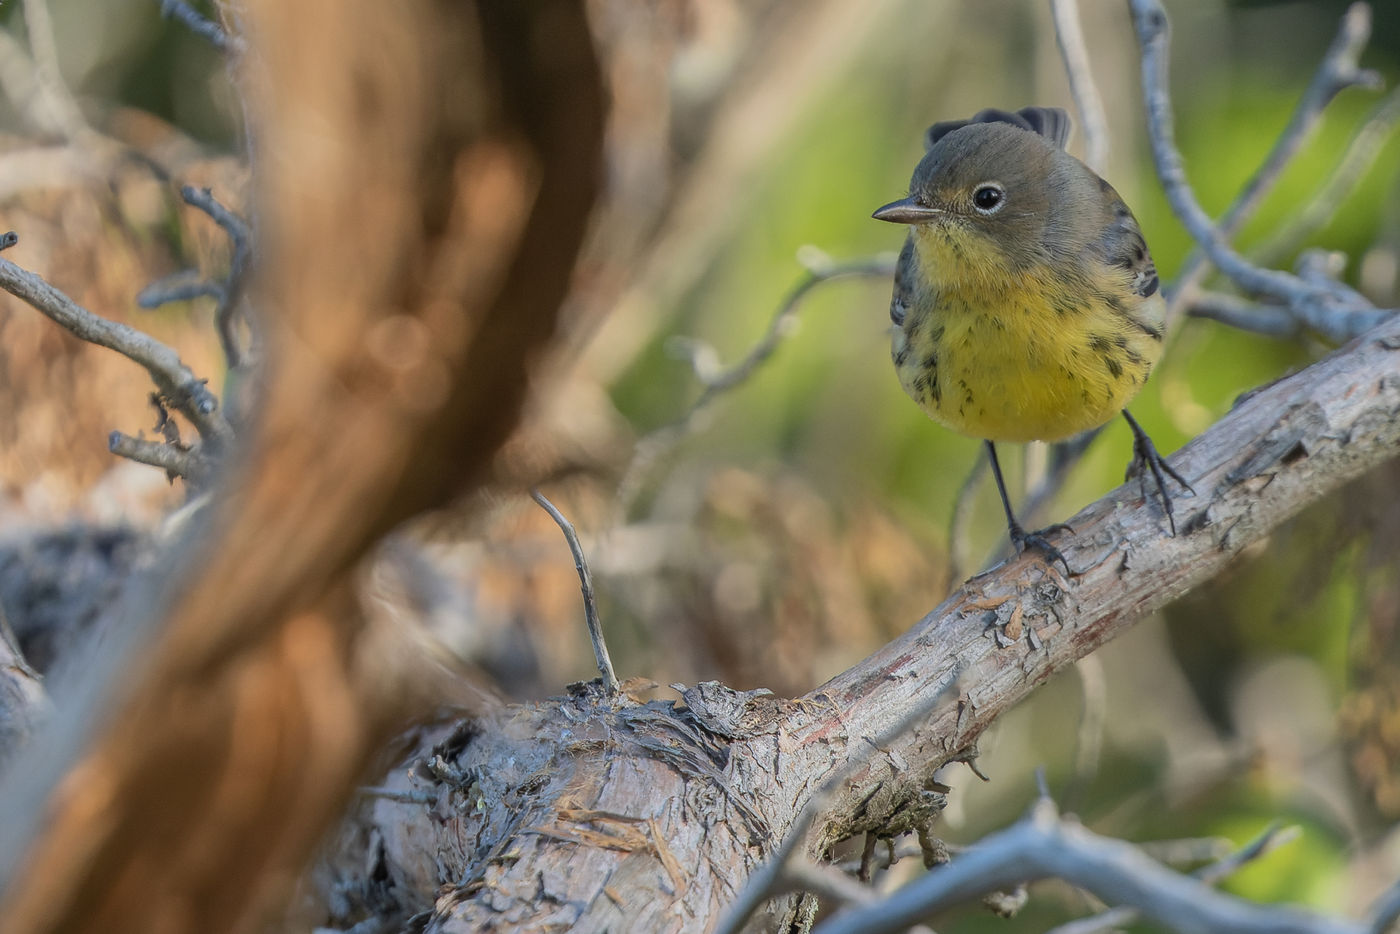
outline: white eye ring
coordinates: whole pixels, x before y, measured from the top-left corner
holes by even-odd
[[[1004,187],[998,182],[990,181],[979,184],[974,190],[972,197],[972,203],[975,210],[982,215],[987,216],[997,213],[1006,203]]]

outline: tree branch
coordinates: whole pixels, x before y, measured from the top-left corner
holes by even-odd
[[[737,364],[717,373],[709,373],[709,367],[697,365],[695,349],[691,348],[692,368],[705,386],[700,395],[683,416],[671,424],[655,430],[638,441],[618,487],[619,512],[624,513],[630,508],[652,468],[685,437],[697,429],[704,416],[719,398],[744,382],[775,353],[807,295],[823,283],[843,278],[862,277],[890,277],[894,271],[894,260],[891,255],[840,263],[834,262],[817,251],[806,249],[798,256],[808,272],[788,294],[771,318],[768,328]]]
[[[183,478],[196,488],[205,486],[213,474],[213,466],[195,450],[177,446],[167,441],[157,442],[135,438],[118,431],[112,431],[109,436],[108,448],[111,453],[144,464],[164,469],[169,475]]]
[[[1379,73],[1359,67],[1359,58],[1371,35],[1371,13],[1368,4],[1357,2],[1351,5],[1341,19],[1337,33],[1284,130],[1276,139],[1267,157],[1245,184],[1215,226],[1220,236],[1226,239],[1232,237],[1252,214],[1314,131],[1325,109],[1338,94],[1350,87],[1361,87],[1374,90],[1382,85]],[[1204,272],[1205,254],[1199,246],[1188,255],[1177,278],[1169,304],[1169,314],[1176,310],[1180,301],[1189,297]]]
[[[121,323],[108,320],[80,306],[36,274],[23,269],[7,259],[0,257],[0,288],[21,299],[80,339],[114,350],[144,367],[164,397],[197,428],[204,443],[215,456],[227,448],[233,437],[232,428],[219,410],[218,400],[209,390],[204,380],[198,378],[184,364],[174,350],[149,335]]]
[[[553,336],[603,179],[604,92],[582,0],[405,0],[390,9],[372,0],[246,0],[250,34],[257,36],[257,61],[246,73],[257,116],[259,248],[267,247],[256,284],[261,301],[277,309],[279,346],[268,357],[262,398],[208,505],[122,595],[109,634],[50,726],[5,778],[0,803],[0,910],[7,934],[125,930],[263,931],[283,917],[294,883],[391,738],[454,694],[456,681],[412,631],[364,605],[365,563],[389,530],[478,490],[524,411],[532,369]],[[5,262],[0,279],[67,326],[143,360],[159,381],[197,384],[168,348],[81,310],[37,278]],[[346,231],[364,228],[376,237],[343,239]]]
[[[1179,535],[1168,537],[1158,503],[1135,483],[1121,486],[1068,520],[1077,534],[1057,542],[1077,574],[1064,580],[1034,554],[1021,556],[968,582],[912,629],[853,668],[795,702],[745,695],[739,715],[715,717],[700,707],[677,711],[661,703],[612,709],[571,699],[518,707],[505,715],[516,741],[483,723],[454,764],[462,773],[481,777],[483,810],[445,808],[455,816],[391,853],[388,872],[408,888],[420,877],[427,883],[412,896],[420,906],[431,904],[441,879],[469,880],[427,930],[468,932],[509,917],[514,924],[551,918],[578,931],[600,931],[623,923],[615,902],[602,891],[603,882],[628,905],[659,903],[634,921],[680,915],[710,919],[734,901],[733,880],[773,854],[773,840],[787,840],[815,796],[831,794],[792,857],[820,859],[836,841],[867,833],[890,836],[908,829],[940,766],[975,755],[976,739],[997,717],[1057,672],[1216,573],[1294,513],[1400,451],[1400,319],[1394,319],[1311,367],[1260,390],[1171,458],[1199,495],[1179,501]],[[694,868],[683,892],[670,888],[656,855],[593,850],[582,860],[573,844],[540,834],[520,835],[520,826],[554,826],[575,798],[592,808],[659,822],[675,861]],[[426,871],[407,866],[438,866],[459,839],[480,840],[482,853],[511,852],[509,865],[466,857]],[[794,903],[780,898],[759,909],[767,923],[780,923]],[[542,877],[555,900],[541,906],[536,894]],[[834,792],[819,792],[835,776],[848,776]],[[1002,629],[1014,619],[1021,633],[1013,640]],[[928,699],[952,685],[925,716]]]
[[[1366,331],[1393,314],[1393,310],[1377,310],[1358,293],[1336,282],[1325,286],[1310,283],[1288,273],[1256,267],[1235,251],[1199,204],[1185,176],[1182,157],[1174,142],[1174,122],[1168,88],[1168,18],[1159,0],[1130,0],[1141,48],[1143,91],[1147,107],[1149,134],[1157,172],[1174,213],[1218,268],[1248,293],[1270,297],[1290,310],[1304,325],[1333,340],[1343,341]]]
[[[1085,164],[1094,171],[1101,174],[1106,164],[1109,150],[1109,134],[1104,104],[1092,75],[1092,68],[1083,34],[1077,0],[1051,0],[1051,9],[1057,42],[1085,138]]]
[[[842,912],[816,927],[814,934],[889,934],[996,888],[1049,877],[1061,878],[1111,904],[1131,906],[1169,929],[1186,932],[1226,931],[1249,934],[1365,934],[1366,926],[1292,909],[1259,905],[1220,893],[1198,879],[1172,872],[1129,844],[1094,834],[1078,824],[1061,820],[1050,800],[1041,798],[1025,821],[984,839],[950,863],[915,880],[876,904]]]
[[[598,670],[601,674],[604,688],[609,695],[616,695],[621,689],[611,661],[598,615],[591,574],[576,530],[571,522],[539,490],[531,490],[531,496],[550,516],[563,533],[572,554],[580,581],[587,629],[593,649]]]
[[[1191,874],[1206,885],[1214,885],[1237,872],[1240,868],[1298,836],[1296,827],[1282,832],[1277,824],[1272,824],[1258,837],[1245,846]],[[1097,934],[1104,931],[1112,931],[1134,922],[1141,914],[1134,906],[1120,905],[1095,915],[1068,922],[1050,930],[1045,934]],[[1137,846],[1137,850],[1159,862],[1164,862],[1151,854],[1146,846]]]
[[[250,270],[252,258],[252,238],[247,222],[214,198],[210,189],[186,185],[181,188],[181,196],[188,204],[205,212],[223,229],[230,239],[233,249],[228,276],[217,292],[217,302],[214,318],[227,364],[231,369],[244,365],[245,356],[238,338],[236,314],[240,308]]]

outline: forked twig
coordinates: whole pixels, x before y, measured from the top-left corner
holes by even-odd
[[[1281,829],[1279,823],[1274,823],[1248,844],[1195,871],[1191,875],[1207,885],[1215,885],[1237,872],[1242,867],[1298,837],[1298,828]],[[1074,920],[1051,929],[1047,934],[1098,934],[1105,931],[1112,931],[1134,922],[1141,914],[1134,907],[1117,906],[1091,916]]]
[[[1174,213],[1216,266],[1246,292],[1271,298],[1295,316],[1301,324],[1333,340],[1342,341],[1364,332],[1394,314],[1393,310],[1377,310],[1358,293],[1336,281],[1325,284],[1312,283],[1292,274],[1255,266],[1234,250],[1200,205],[1185,176],[1183,161],[1174,139],[1174,121],[1168,87],[1168,57],[1169,23],[1160,0],[1130,0],[1134,21],[1141,48],[1143,91],[1147,107],[1149,133],[1156,171]]]
[[[220,287],[215,315],[216,326],[228,365],[232,368],[240,367],[246,360],[237,335],[237,315],[245,289],[252,258],[252,238],[247,222],[214,198],[210,189],[186,185],[181,190],[182,197],[188,204],[205,212],[223,229],[230,239],[233,249],[228,277]]]
[[[837,264],[811,250],[799,255],[808,272],[788,294],[773,316],[766,331],[737,364],[714,375],[697,372],[705,387],[685,414],[675,421],[650,433],[636,443],[632,459],[624,471],[618,487],[618,509],[623,515],[629,510],[653,466],[682,440],[696,429],[703,417],[720,396],[744,382],[776,351],[803,301],[813,289],[825,282],[846,278],[892,277],[894,270],[894,256],[883,256]]]
[[[196,377],[173,349],[152,337],[127,325],[106,319],[84,308],[36,274],[22,268],[0,256],[0,288],[21,299],[80,339],[114,350],[144,367],[165,399],[192,423],[200,433],[201,441],[215,457],[232,442],[233,430],[220,411],[218,400],[203,380]]]
[[[1141,914],[1171,929],[1186,931],[1231,931],[1240,934],[1366,934],[1367,926],[1284,907],[1255,904],[1217,891],[1199,879],[1178,873],[1154,861],[1129,843],[1096,835],[1076,823],[1061,819],[1052,801],[1042,795],[1025,819],[1008,829],[984,838],[951,862],[903,886],[882,901],[839,913],[815,928],[814,934],[881,934],[904,930],[908,925],[993,890],[1043,878],[1057,877],[1092,893],[1109,904],[1134,906]]]
[[[1351,5],[1342,18],[1336,35],[1287,124],[1264,161],[1245,184],[1215,226],[1221,238],[1231,238],[1252,214],[1317,127],[1324,110],[1341,91],[1351,87],[1379,88],[1381,79],[1377,71],[1359,68],[1359,58],[1371,35],[1371,11],[1364,2]],[[1168,301],[1170,316],[1178,311],[1182,301],[1187,299],[1205,272],[1206,253],[1199,245],[1187,256]]]

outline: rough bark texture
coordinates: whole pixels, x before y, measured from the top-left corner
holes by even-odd
[[[1057,541],[1077,574],[1066,581],[1032,554],[969,581],[901,638],[803,698],[791,701],[704,685],[687,693],[688,708],[659,703],[608,702],[587,694],[525,706],[425,738],[387,782],[393,787],[437,794],[434,805],[375,801],[347,831],[378,842],[355,869],[344,852],[334,873],[339,891],[368,891],[371,877],[407,912],[433,909],[427,931],[704,931],[713,926],[751,867],[781,839],[803,806],[834,775],[847,779],[818,820],[808,848],[816,855],[854,834],[898,835],[929,819],[939,808],[933,770],[975,752],[975,740],[997,716],[1059,670],[1212,575],[1294,513],[1400,451],[1400,320],[1394,320],[1308,369],[1259,391],[1172,458],[1198,495],[1178,500],[1178,536],[1168,538],[1159,505],[1132,481],[1070,519],[1077,533]],[[793,905],[775,902],[757,924],[771,930]],[[419,766],[437,756],[436,771]]]
[[[531,360],[553,331],[599,183],[603,119],[599,76],[581,3],[413,0],[388,8],[365,0],[247,0],[252,45],[248,79],[258,115],[260,250],[265,263],[257,289],[269,351],[261,411],[207,516],[168,558],[163,582],[127,588],[128,646],[113,644],[84,676],[90,686],[0,795],[0,882],[6,931],[248,931],[277,915],[316,842],[344,807],[372,755],[443,686],[407,673],[424,655],[401,636],[369,625],[356,597],[357,563],[385,532],[407,518],[473,488],[520,416]]]

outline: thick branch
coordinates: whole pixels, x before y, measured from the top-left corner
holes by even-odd
[[[803,809],[832,776],[847,776],[806,838],[806,856],[821,857],[835,841],[863,833],[892,836],[914,829],[936,768],[974,753],[977,738],[994,719],[1058,671],[1215,574],[1294,513],[1400,450],[1400,322],[1395,319],[1328,358],[1253,395],[1171,459],[1199,494],[1179,501],[1179,535],[1169,538],[1159,505],[1135,483],[1120,487],[1068,520],[1078,533],[1056,541],[1077,574],[1064,580],[1034,555],[1023,556],[968,582],[904,636],[794,704],[759,695],[733,695],[733,710],[720,714],[714,695],[680,715],[661,704],[615,708],[572,699],[515,709],[500,723],[481,724],[455,764],[480,785],[461,801],[485,806],[438,807],[431,816],[380,806],[380,828],[394,827],[387,863],[391,877],[425,907],[443,882],[467,879],[428,930],[468,931],[506,922],[531,931],[555,923],[598,932],[629,918],[618,906],[659,903],[645,918],[691,918],[682,928],[699,931],[733,901],[738,882],[788,835]],[[597,814],[656,824],[668,850],[664,859],[650,842],[609,849]],[[479,860],[455,848],[458,839],[478,840],[483,853],[511,853],[510,861]],[[683,891],[671,884],[665,867],[670,860],[690,868]],[[780,900],[767,907],[775,924],[792,905]],[[909,719],[945,690],[926,717]],[[551,896],[546,905],[537,897],[542,883]]]
[[[1057,580],[1035,557],[1024,557],[967,583],[909,633],[809,696],[811,702],[826,700],[842,712],[841,730],[858,735],[877,735],[928,692],[956,677],[961,685],[956,702],[946,705],[888,755],[871,759],[868,780],[854,785],[844,807],[839,801],[827,837],[847,836],[853,823],[844,815],[877,783],[908,783],[900,760],[942,762],[971,745],[990,722],[1058,670],[1222,570],[1241,549],[1331,490],[1400,451],[1400,320],[1394,320],[1309,369],[1259,391],[1172,458],[1173,464],[1193,485],[1198,496],[1178,502],[1179,535],[1168,538],[1160,511],[1134,482],[1119,488],[1068,520],[1077,534],[1057,543],[1078,574],[1068,581]],[[1001,650],[992,630],[1019,628],[1015,645]],[[816,720],[812,727],[819,737],[833,725]]]

